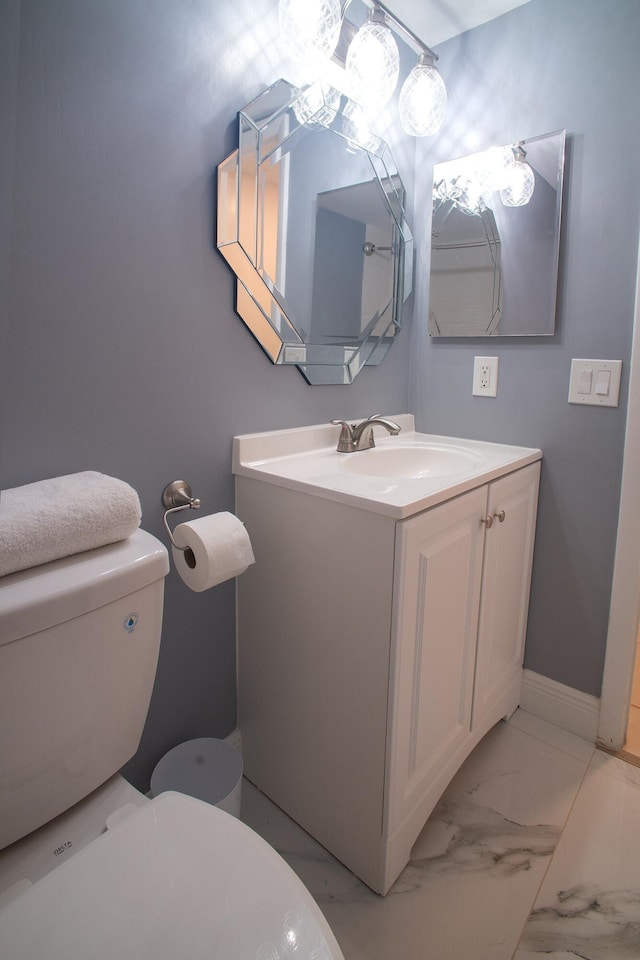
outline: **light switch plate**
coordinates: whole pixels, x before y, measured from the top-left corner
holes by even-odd
[[[568,403],[618,407],[622,364],[622,360],[578,359],[573,358],[571,364],[571,368]]]

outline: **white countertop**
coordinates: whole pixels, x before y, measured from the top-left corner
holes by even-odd
[[[390,417],[402,426],[402,431],[397,437],[389,436],[383,428],[375,427],[375,450],[352,453],[336,453],[340,427],[329,424],[237,436],[233,443],[233,471],[235,475],[247,477],[399,519],[403,519],[540,459],[543,453],[537,449],[465,439],[416,433],[413,415],[404,414]],[[397,477],[366,475],[368,462],[375,471],[375,452],[395,447],[440,448],[468,456],[468,465],[454,473],[439,476]]]

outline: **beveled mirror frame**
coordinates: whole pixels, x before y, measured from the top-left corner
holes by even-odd
[[[361,124],[358,107],[333,88],[320,85],[299,89],[281,78],[239,112],[239,147],[218,166],[218,194],[217,247],[236,276],[236,310],[273,364],[296,365],[309,384],[350,384],[365,364],[378,365],[389,348],[401,324],[402,305],[412,289],[413,241],[406,219],[404,189],[387,145]],[[283,295],[260,264],[264,197],[260,195],[266,166],[278,151],[295,149],[296,142],[309,131],[340,139],[349,153],[357,152],[368,159],[373,183],[387,212],[392,235],[389,258],[393,272],[391,296],[384,310],[375,312],[362,328],[360,337],[348,340],[346,336],[313,338],[311,318],[291,316]],[[364,244],[365,261],[370,255],[365,248],[375,246]],[[324,282],[330,286],[335,278],[325,277]]]

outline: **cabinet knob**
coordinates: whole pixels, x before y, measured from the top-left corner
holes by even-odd
[[[494,517],[497,518],[500,523],[504,522],[506,514],[504,509],[500,510],[494,514]]]
[[[486,528],[489,529],[492,527],[493,523],[493,517],[489,515],[489,516],[486,517],[481,519],[480,522],[481,524],[486,525]]]

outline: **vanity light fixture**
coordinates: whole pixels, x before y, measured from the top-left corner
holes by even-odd
[[[370,11],[368,19],[358,30],[349,46],[346,58],[346,69],[351,97],[369,111],[383,107],[389,101],[397,86],[399,74],[399,53],[397,44],[390,29],[386,24],[386,17],[380,6],[376,5]]]
[[[367,19],[358,29],[345,17],[352,0],[343,0],[342,9],[338,0],[279,0],[280,27],[292,56],[297,60],[315,64],[319,63],[318,52],[327,59],[331,58],[345,68],[349,97],[359,103],[369,115],[380,110],[392,97],[399,80],[399,53],[394,33],[403,40],[418,57],[418,61],[404,81],[399,97],[399,114],[403,130],[410,135],[418,137],[435,135],[442,125],[447,105],[446,87],[436,67],[437,55],[379,0],[359,0],[370,10]]]
[[[333,55],[340,35],[342,16],[340,0],[279,0],[279,27],[292,58],[299,62],[316,64]]]
[[[438,132],[443,122],[447,104],[447,94],[444,82],[434,63],[434,58],[432,52],[425,52],[420,55],[418,62],[406,79],[402,87],[399,100],[399,111],[401,123],[404,131],[416,137],[432,135]]]

